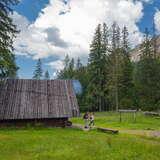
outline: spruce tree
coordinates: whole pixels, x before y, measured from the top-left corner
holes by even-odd
[[[122,45],[121,45],[124,53],[125,53],[128,58],[129,56],[129,42],[128,37],[129,35],[128,30],[126,26],[124,26],[122,30]]]
[[[67,54],[64,59],[64,63],[63,61],[64,65],[64,69],[66,69],[66,71],[69,67],[70,59],[68,54]]]
[[[102,109],[105,110],[109,110],[108,103],[108,87],[107,89],[108,81],[107,79],[108,75],[108,62],[109,46],[109,30],[106,24],[107,23],[103,23],[102,34],[102,57],[101,62],[102,66],[101,77],[101,88],[103,88],[102,97]]]
[[[82,66],[82,64],[80,58],[78,57],[76,65],[76,69],[79,70]]]
[[[60,71],[58,72],[57,77],[57,78],[62,79],[74,79],[75,73],[74,75],[75,71],[75,65],[74,58],[70,59],[70,58],[67,54],[66,56],[63,62],[64,62],[64,68]]]
[[[48,70],[47,70],[44,75],[44,79],[49,80],[50,78],[50,76]]]
[[[12,12],[11,6],[14,5],[15,5],[20,1],[16,0],[1,0],[0,3],[0,78],[9,77],[16,77],[16,73],[18,69],[15,62],[15,57],[12,52],[13,50],[13,40],[18,32],[15,25],[14,25],[12,20],[10,16],[10,15]]]
[[[116,39],[116,35],[117,33],[116,32],[117,28],[116,30],[117,26],[116,22],[114,22],[111,28],[111,42],[112,52],[117,48]]]
[[[66,79],[70,76],[68,74],[70,59],[68,54],[67,54],[64,59],[63,62],[63,66],[65,67],[61,70],[57,72],[57,78],[60,79]]]
[[[136,85],[138,92],[139,100],[139,104],[142,109],[147,110],[154,110],[158,109],[160,102],[160,80],[159,82],[160,76],[160,71],[159,73],[160,67],[160,63],[159,59],[152,56],[153,54],[151,39],[150,37],[149,39],[149,33],[147,29],[146,28],[145,34],[145,38],[141,49],[142,55],[140,61],[138,62],[136,78]]]
[[[104,107],[105,103],[104,102],[105,97],[104,96],[105,89],[104,84],[104,77],[106,70],[105,66],[106,64],[106,60],[104,46],[104,39],[102,38],[106,37],[103,35],[104,30],[102,30],[101,24],[99,24],[96,29],[94,37],[92,42],[90,46],[89,63],[89,68],[88,73],[89,71],[89,76],[90,82],[88,86],[88,99],[90,107],[92,107],[92,109],[97,109],[101,112]],[[106,35],[106,30],[105,33]]]
[[[121,53],[120,42],[120,29],[118,25],[114,22],[111,28],[111,52],[108,58],[109,62],[108,77],[108,89],[109,95],[108,95],[111,106],[111,109],[115,109],[118,110],[119,106],[119,79],[121,72],[121,63],[122,57],[120,53]]]
[[[69,63],[69,67],[68,72],[69,77],[67,78],[74,79],[74,75],[75,67],[74,69],[75,64],[74,59],[73,57]]]
[[[157,40],[158,36],[157,36],[155,27],[155,23],[153,21],[153,32],[152,43],[152,47],[153,51],[151,52],[153,52],[153,56],[154,58],[158,58],[159,57],[158,54],[158,45]]]
[[[121,31],[118,25],[114,22],[111,28],[111,48],[110,53],[108,57],[108,86],[107,84],[108,90],[108,96],[110,104],[112,110],[115,109],[118,111],[119,108],[132,106],[132,92],[133,88],[132,75],[133,68],[130,60],[129,51],[128,32],[127,27],[124,27]]]
[[[81,83],[83,92],[82,93],[82,94],[77,95],[78,101],[80,108],[81,111],[85,111],[89,108],[86,107],[87,103],[86,97],[87,93],[87,87],[89,83],[89,77],[88,70],[88,66],[83,66],[81,62],[80,58],[77,59],[76,68],[74,64],[74,59],[69,59],[71,58],[67,55],[64,60],[64,67],[61,71],[57,73],[57,78],[60,79],[73,79],[73,78],[77,80]]]
[[[152,47],[151,38],[149,36],[149,32],[147,27],[145,30],[145,36],[144,41],[141,46],[141,51],[142,55],[141,53],[141,59],[149,58],[153,57],[152,54],[153,56],[152,51]]]
[[[39,80],[43,77],[42,64],[41,59],[38,59],[35,70],[33,74],[33,79],[35,79]]]
[[[102,37],[102,51],[105,55],[107,53],[108,49],[109,35],[108,27],[107,27],[106,23],[103,23]]]
[[[128,38],[129,34],[126,26],[122,30],[122,38],[121,42],[122,46],[121,51],[122,55],[121,68],[122,66],[120,80],[119,95],[120,107],[133,107],[134,103],[133,102],[133,98],[134,94],[133,89],[134,89],[133,82],[133,67],[132,63],[130,59],[129,46],[129,42]]]

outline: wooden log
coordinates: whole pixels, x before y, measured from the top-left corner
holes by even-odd
[[[120,131],[116,130],[106,128],[102,128],[98,127],[97,130],[105,133],[118,134],[119,132]]]

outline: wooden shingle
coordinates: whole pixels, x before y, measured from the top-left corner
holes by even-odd
[[[1,80],[0,83],[0,120],[17,119],[32,119],[55,118],[59,118],[77,116],[79,115],[79,109],[75,93],[72,85],[72,81],[70,80],[35,80],[13,79],[8,79],[6,80]]]

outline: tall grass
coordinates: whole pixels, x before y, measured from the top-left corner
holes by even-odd
[[[160,154],[159,150],[160,146],[160,139],[152,139],[140,137],[133,136],[124,134],[116,135],[110,135],[103,133],[95,131],[85,132],[80,130],[74,129],[62,129],[58,128],[50,129],[45,128],[43,129],[24,129],[18,130],[12,129],[4,130],[0,130],[0,160],[107,160],[105,159],[114,160],[159,160]]]

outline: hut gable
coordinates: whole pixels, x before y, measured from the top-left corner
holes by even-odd
[[[79,115],[79,108],[77,102],[76,96],[73,89],[71,80],[33,80],[13,79],[9,79],[5,80],[0,81],[0,120],[25,119],[34,119],[57,118],[66,118]]]

